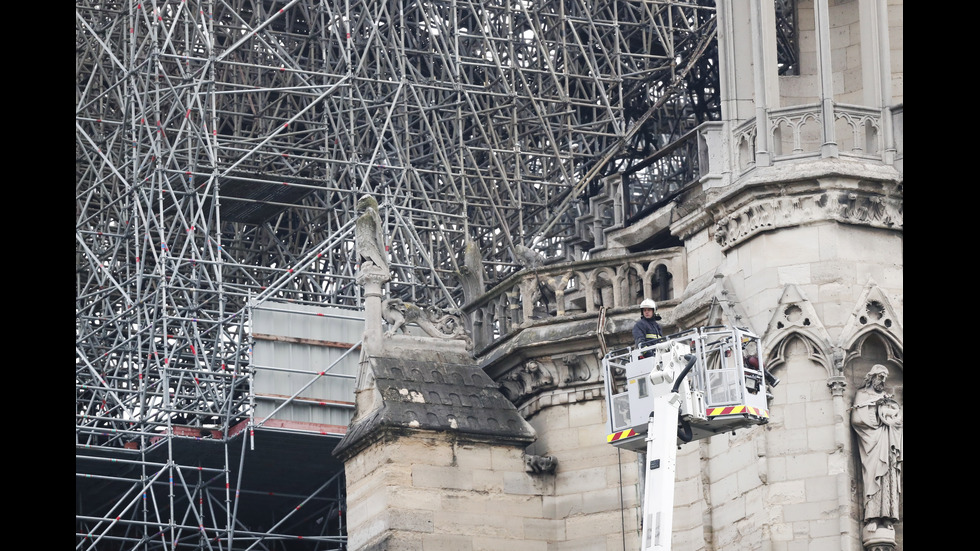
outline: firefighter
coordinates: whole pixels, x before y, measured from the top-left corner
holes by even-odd
[[[650,299],[644,299],[639,306],[642,315],[636,322],[633,329],[633,334],[635,345],[639,347],[650,344],[657,340],[663,338],[663,332],[661,327],[658,322],[661,318],[656,311],[656,305],[654,301]]]

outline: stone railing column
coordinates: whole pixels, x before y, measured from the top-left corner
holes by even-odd
[[[365,314],[365,327],[363,341],[363,350],[366,356],[379,355],[383,347],[382,318],[382,285],[390,279],[390,275],[387,271],[372,264],[365,264],[358,272],[355,277],[356,283],[364,288]]]

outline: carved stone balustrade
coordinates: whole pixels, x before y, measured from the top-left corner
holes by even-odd
[[[497,344],[528,328],[564,322],[597,320],[601,312],[624,313],[635,308],[643,298],[651,298],[660,302],[680,295],[684,289],[675,287],[686,281],[686,261],[684,248],[678,247],[659,251],[557,264],[522,271],[507,278],[479,298],[463,308],[475,346],[476,355],[482,355]]]
[[[837,104],[833,105],[833,136],[825,136],[822,111],[819,103],[771,110],[768,114],[766,141],[771,146],[771,160],[773,164],[801,158],[822,156],[822,148],[830,139],[835,143],[841,157],[851,157],[869,161],[879,161],[887,165],[895,164],[897,143],[901,145],[903,128],[901,122],[902,112],[901,107],[894,112],[853,105]],[[762,166],[756,157],[760,129],[755,118],[746,121],[734,130],[732,138],[734,159],[732,164],[736,171],[740,175],[757,166]],[[888,124],[883,124],[886,116]]]

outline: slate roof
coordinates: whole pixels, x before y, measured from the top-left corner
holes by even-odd
[[[536,437],[534,430],[518,412],[512,403],[501,394],[496,383],[476,366],[396,358],[370,358],[370,366],[374,372],[376,385],[381,394],[383,405],[370,415],[352,424],[334,451],[334,455],[341,455],[359,441],[380,430],[393,428],[417,430],[454,431],[461,435],[487,440],[498,440],[502,443],[525,445],[532,443]]]

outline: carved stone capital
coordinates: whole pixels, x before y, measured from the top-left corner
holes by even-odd
[[[846,379],[842,376],[834,376],[829,379],[827,385],[831,390],[833,397],[842,397],[846,388]]]
[[[355,275],[355,282],[359,285],[365,288],[366,292],[373,292],[372,287],[376,287],[376,292],[380,292],[380,287],[391,279],[391,275],[389,271],[383,268],[379,267],[373,263],[365,262],[361,266]]]

